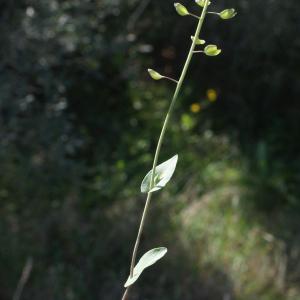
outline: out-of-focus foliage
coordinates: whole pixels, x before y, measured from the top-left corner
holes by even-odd
[[[167,76],[178,77],[195,27],[194,19],[178,17],[171,1],[73,0],[10,0],[0,4],[0,162],[2,173],[0,183],[0,299],[11,299],[27,257],[33,257],[33,271],[23,294],[23,299],[120,299],[122,286],[128,275],[128,260],[143,202],[139,189],[142,178],[151,167],[152,155],[165,111],[172,93],[172,83],[150,81],[146,69],[150,67]],[[216,16],[210,16],[205,25],[203,39],[222,48],[222,54],[217,57],[195,56],[163,150],[161,162],[175,153],[180,153],[179,167],[176,173],[176,183],[169,186],[160,199],[156,199],[143,242],[144,246],[164,243],[170,250],[168,257],[159,267],[162,274],[158,280],[150,271],[133,291],[132,298],[171,299],[265,299],[299,299],[299,263],[300,165],[300,110],[298,77],[300,73],[299,1],[223,0],[214,5],[217,11],[234,6],[239,13],[232,21],[223,21]],[[194,14],[199,8],[193,1],[181,1]],[[146,283],[155,281],[155,289]]]

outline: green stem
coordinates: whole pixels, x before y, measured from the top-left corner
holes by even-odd
[[[220,14],[216,12],[207,12],[207,14],[211,14],[218,15],[219,17]]]
[[[168,125],[177,99],[188,70],[194,51],[196,44],[197,39],[199,38],[200,33],[206,14],[209,0],[206,0],[206,2],[203,9],[195,32],[193,41],[191,46],[185,63],[180,77],[177,83],[175,91],[167,113],[162,128],[157,145],[154,158],[152,170],[153,170],[150,183],[150,190],[153,188],[154,184],[155,170],[157,165],[160,152],[161,148]],[[140,239],[142,234],[150,204],[152,195],[152,192],[149,192],[147,196],[146,202],[142,216],[136,240],[133,252],[132,257],[130,268],[130,275],[132,278],[138,249],[140,243]],[[127,288],[121,300],[126,300],[128,293],[128,288]]]
[[[196,14],[189,13],[189,15],[197,19],[199,19],[199,16],[195,15]]]
[[[166,79],[167,79],[177,84],[178,82],[178,81],[170,77],[164,76],[162,77]]]
[[[128,287],[125,291],[123,295],[121,300],[126,300],[127,298],[128,292],[129,294],[130,287]]]

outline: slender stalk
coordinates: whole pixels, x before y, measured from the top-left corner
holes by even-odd
[[[189,13],[189,15],[197,19],[199,19],[199,16],[195,15],[196,14]]]
[[[211,14],[218,15],[219,17],[220,14],[216,12],[207,12],[207,14]]]
[[[127,298],[128,292],[129,294],[130,287],[128,287],[125,291],[121,300],[126,300]]]
[[[155,170],[157,165],[160,152],[161,148],[168,125],[177,99],[188,70],[193,55],[197,40],[201,31],[202,27],[207,11],[208,4],[209,0],[206,0],[205,4],[200,17],[192,43],[180,77],[177,83],[175,91],[165,118],[159,138],[156,149],[153,164],[152,170],[153,170],[150,183],[150,190],[154,187]],[[132,278],[138,249],[140,243],[140,239],[142,234],[150,204],[152,195],[152,192],[149,192],[146,201],[140,224],[133,252],[132,257],[130,268],[130,275]],[[127,288],[121,300],[126,300],[129,292],[129,288]]]
[[[164,76],[164,78],[174,82],[175,82],[177,85],[178,81],[170,77]]]

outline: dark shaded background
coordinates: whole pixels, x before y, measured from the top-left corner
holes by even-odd
[[[123,283],[127,278],[131,251],[144,201],[139,192],[140,182],[150,167],[162,120],[174,88],[171,82],[151,82],[146,71],[149,66],[171,77],[179,77],[196,23],[192,18],[177,16],[172,1],[72,0],[11,0],[0,4],[0,166],[0,300],[12,299],[26,259],[33,258],[33,268],[22,296],[26,300],[120,299]],[[222,55],[214,58],[195,56],[163,148],[161,161],[179,152],[179,163],[174,179],[162,193],[156,195],[143,238],[141,252],[158,245],[167,246],[170,252],[162,262],[145,273],[132,293],[131,299],[185,299],[298,300],[300,296],[300,199],[300,103],[299,99],[300,89],[300,1],[223,0],[210,7],[216,11],[234,6],[240,14],[230,22],[209,15],[204,27],[203,38],[223,49]],[[211,101],[206,92],[212,89],[218,94],[217,101]],[[196,14],[198,7],[190,0],[184,2]],[[191,104],[201,104],[200,112],[193,111]]]

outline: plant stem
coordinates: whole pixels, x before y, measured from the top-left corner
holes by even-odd
[[[216,12],[207,12],[207,14],[211,14],[218,15],[219,17],[220,14]]]
[[[180,77],[177,83],[176,88],[164,121],[157,145],[154,158],[152,170],[153,170],[151,178],[150,186],[150,190],[154,187],[155,170],[157,165],[160,152],[161,148],[168,125],[170,119],[177,99],[183,83],[193,55],[197,40],[199,36],[206,14],[209,1],[207,0],[206,1],[200,17],[192,43],[185,63]],[[140,224],[134,248],[130,268],[130,275],[132,278],[135,264],[136,260],[137,253],[146,218],[151,200],[152,192],[149,192],[146,201]],[[129,288],[127,288],[121,300],[126,300],[128,294]]]
[[[129,294],[130,287],[128,287],[125,291],[121,300],[126,300],[127,298],[128,292]]]
[[[178,81],[170,77],[164,76],[162,77],[166,79],[167,79],[176,83],[177,85]]]
[[[189,15],[197,19],[199,19],[199,16],[195,15],[196,14],[189,13]]]

